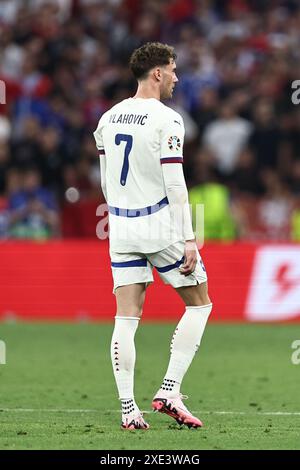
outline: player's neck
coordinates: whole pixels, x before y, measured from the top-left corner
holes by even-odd
[[[159,100],[160,100],[160,92],[158,88],[156,87],[151,86],[151,84],[142,83],[144,84],[139,84],[136,94],[132,97],[135,98],[149,99],[153,98]]]

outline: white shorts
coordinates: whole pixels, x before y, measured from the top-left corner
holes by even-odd
[[[198,251],[198,260],[194,272],[187,276],[180,273],[179,268],[184,261],[184,255],[185,241],[179,241],[160,251],[153,253],[118,253],[110,251],[111,262],[114,285],[113,294],[118,287],[138,283],[146,283],[146,287],[153,282],[153,275],[152,270],[154,266],[165,284],[169,284],[175,288],[186,286],[190,286],[202,283],[207,281],[206,271],[202,260]]]

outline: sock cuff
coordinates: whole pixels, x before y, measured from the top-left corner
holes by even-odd
[[[209,303],[209,304],[197,306],[186,306],[186,310],[189,309],[199,309],[211,307],[214,305],[211,303]]]
[[[133,317],[121,316],[117,316],[117,315],[113,318],[120,320],[135,320],[139,321],[140,319],[140,317]]]

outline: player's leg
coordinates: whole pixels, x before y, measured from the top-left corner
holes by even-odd
[[[180,392],[180,388],[183,378],[189,367],[200,344],[209,315],[211,311],[212,307],[207,290],[207,282],[194,286],[187,286],[175,289],[186,304],[185,311],[178,324],[173,335],[171,343],[171,355],[167,371],[160,390],[168,392],[172,395],[178,395]]]
[[[188,276],[183,276],[180,272],[178,262],[172,263],[164,267],[158,267],[158,272],[163,273],[162,277],[164,281],[171,284],[176,290],[185,303],[186,306],[185,311],[176,328],[171,343],[171,353],[168,368],[160,388],[155,396],[152,404],[153,408],[159,411],[164,412],[176,419],[178,423],[187,425],[191,427],[198,427],[202,425],[201,421],[190,413],[182,402],[182,396],[180,392],[181,383],[200,345],[206,323],[212,308],[212,304],[208,295],[207,286],[207,278],[205,269],[199,254],[195,272]],[[183,246],[178,243],[174,248],[175,258],[181,260]],[[167,260],[171,252],[167,248]],[[166,270],[169,265],[172,269]]]
[[[126,429],[147,429],[149,426],[144,420],[135,401],[134,394],[134,372],[136,353],[134,339],[135,335],[142,312],[145,296],[146,286],[145,282],[118,287],[115,292],[117,305],[117,311],[115,319],[115,326],[112,338],[111,347],[111,356],[114,374],[122,407],[122,427]]]
[[[183,395],[180,392],[181,383],[200,345],[208,317],[211,311],[212,307],[207,291],[207,283],[205,282],[195,286],[187,286],[176,289],[186,305],[185,313],[180,320],[175,330],[171,343],[171,351],[169,365],[161,386],[154,398],[152,403],[153,409],[166,413],[175,419],[180,424],[185,424],[190,427],[199,427],[203,425],[199,419],[192,415],[182,402]]]
[[[143,254],[131,253],[116,253],[111,251],[110,253],[114,283],[114,294],[116,295],[117,309],[115,320],[115,325],[111,345],[111,355],[114,374],[118,390],[119,397],[122,404],[122,427],[128,429],[146,429],[149,427],[143,419],[139,409],[135,402],[134,395],[134,374],[135,358],[136,354],[134,340],[135,335],[141,314],[145,297],[146,286],[153,282],[152,267]]]
[[[194,286],[186,286],[175,289],[185,303],[185,311],[176,328],[172,339],[171,348],[171,355],[168,369],[166,375],[173,377],[174,382],[173,392],[179,393],[182,380],[190,365],[200,345],[207,321],[212,309],[212,304],[208,294],[207,282],[202,283]]]

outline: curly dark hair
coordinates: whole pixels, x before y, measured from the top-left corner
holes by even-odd
[[[134,76],[137,80],[141,80],[146,78],[148,73],[153,67],[158,66],[168,65],[171,59],[176,59],[176,55],[173,47],[168,45],[157,42],[149,42],[134,51],[131,56],[129,65],[132,72]]]

